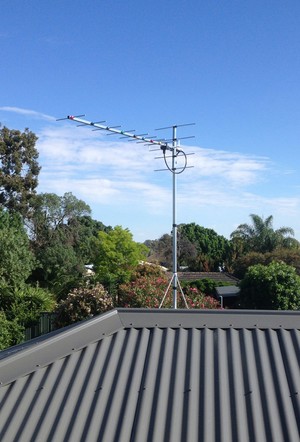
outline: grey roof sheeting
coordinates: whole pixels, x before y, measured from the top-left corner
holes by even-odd
[[[35,339],[33,343],[6,350],[1,354],[0,367],[0,441],[6,441],[75,441],[139,441],[260,442],[299,442],[300,435],[300,312],[169,310],[135,310],[119,309],[50,335],[47,339]]]

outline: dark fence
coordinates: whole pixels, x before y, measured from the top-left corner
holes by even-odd
[[[53,313],[43,312],[40,317],[39,321],[37,324],[26,329],[25,328],[24,339],[26,341],[50,332],[54,330],[55,330],[54,323],[55,316]]]

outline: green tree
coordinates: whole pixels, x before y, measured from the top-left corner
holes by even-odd
[[[66,241],[65,237],[61,231],[57,231],[55,235],[53,235],[52,240],[48,245],[35,251],[38,263],[38,264],[30,278],[30,282],[33,284],[40,284],[42,287],[47,288],[55,293],[58,298],[60,298],[64,296],[70,288],[76,286],[81,279],[85,271],[84,264],[81,260],[79,260],[72,246]]]
[[[167,268],[172,268],[172,237],[168,234],[163,234],[159,239],[153,240],[147,240],[143,243],[149,250],[149,255],[147,259],[148,261],[153,263],[158,264]]]
[[[282,227],[276,230],[273,229],[273,216],[271,215],[265,219],[255,214],[250,214],[252,224],[241,224],[231,235],[232,241],[242,241],[243,245],[243,252],[245,253],[250,251],[263,253],[270,252],[278,248],[299,248],[299,242],[293,238],[294,232],[292,228],[288,227]]]
[[[178,258],[178,262],[179,266],[186,267],[184,266],[189,266],[196,261],[198,255],[197,248],[197,244],[193,243],[179,228],[178,232],[177,251]]]
[[[76,240],[76,235],[78,234],[77,221],[80,217],[89,216],[91,212],[90,207],[82,200],[76,198],[71,192],[67,192],[63,196],[59,196],[53,193],[43,193],[36,195],[33,202],[34,204],[34,212],[32,217],[27,221],[27,225],[30,237],[34,245],[38,248],[48,244],[57,230],[67,230],[73,234],[69,236],[68,241],[74,243]]]
[[[4,348],[18,343],[22,341],[24,329],[33,323],[38,320],[41,312],[46,310],[50,311],[54,306],[54,300],[51,295],[38,288],[32,287],[26,283],[35,265],[35,261],[34,256],[29,247],[29,240],[19,214],[15,213],[10,213],[1,209],[0,212],[0,348]]]
[[[79,216],[73,219],[69,222],[69,226],[73,228],[77,232],[76,239],[74,246],[75,251],[77,256],[80,256],[83,261],[87,264],[93,264],[96,258],[97,252],[97,248],[96,241],[98,237],[98,233],[101,231],[108,232],[112,230],[112,226],[106,226],[100,221],[92,219],[90,215],[82,215],[84,216]]]
[[[267,265],[274,261],[275,262],[283,262],[295,268],[298,275],[300,275],[300,249],[293,249],[281,248],[279,249],[275,249],[274,251],[265,253],[254,252],[250,252],[246,254],[239,257],[234,263],[234,274],[238,279],[243,279],[248,268],[253,265],[260,264]]]
[[[99,281],[107,287],[111,287],[111,284],[121,283],[129,280],[131,275],[139,263],[139,261],[145,260],[148,253],[148,248],[144,245],[134,241],[131,233],[128,229],[124,229],[120,226],[117,226],[108,232],[99,231],[97,245],[97,255],[95,263],[95,271]]]
[[[266,266],[261,264],[254,265],[250,267],[240,285],[241,289],[240,300],[243,308],[263,309],[274,310],[298,310],[300,307],[300,278],[293,267],[281,262],[273,262]]]
[[[18,214],[11,214],[0,209],[0,290],[11,290],[21,285],[26,281],[35,265],[34,256],[30,250],[28,238],[20,217]]]
[[[38,176],[40,169],[38,162],[38,152],[35,146],[37,139],[36,135],[27,129],[23,132],[16,130],[11,130],[4,127],[0,129],[0,207],[6,208],[10,211],[16,211],[24,216],[28,216],[30,211],[32,198],[35,194],[35,190],[38,184]]]
[[[234,276],[240,279],[240,280],[244,278],[248,268],[254,265],[259,264],[266,265],[267,263],[267,253],[263,253],[255,252],[254,251],[242,255],[237,258],[233,264],[233,272]],[[269,254],[272,255],[273,257],[273,254]]]
[[[89,240],[85,235],[86,231],[81,221],[81,217],[88,217],[91,211],[90,207],[83,201],[78,199],[71,193],[66,193],[62,196],[50,193],[44,193],[36,196],[34,202],[34,212],[31,218],[27,223],[32,247],[39,264],[32,276],[32,282],[39,282],[42,286],[50,288],[56,292],[60,297],[66,294],[72,286],[76,285],[84,273],[85,269],[83,265],[88,263],[89,254],[87,245]]]
[[[190,270],[195,271],[218,271],[220,266],[222,268],[227,259],[230,251],[230,242],[224,237],[219,235],[212,229],[208,229],[200,226],[194,223],[182,224],[179,227],[179,231],[182,238],[186,237],[196,248],[197,252],[197,256],[195,258],[192,254],[189,260],[186,256],[185,259],[189,266]]]

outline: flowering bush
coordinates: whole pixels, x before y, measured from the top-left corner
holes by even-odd
[[[130,281],[129,283],[123,284],[119,287],[119,300],[118,305],[122,307],[139,308],[158,308],[164,296],[170,281],[167,275],[163,273],[158,274],[154,272],[147,274],[146,272],[140,271],[139,275],[136,273],[134,280]],[[206,309],[215,309],[220,307],[219,303],[214,298],[207,296],[195,287],[186,287],[184,290],[186,301],[189,308]],[[173,303],[173,297],[172,288],[169,288],[168,292],[164,300],[163,307],[168,308],[172,307]],[[178,308],[186,308],[185,303],[178,287],[178,300],[177,304]]]
[[[132,308],[137,307],[158,308],[163,297],[166,289],[168,285],[168,279],[164,276],[154,276],[144,275],[135,280],[128,282],[130,283],[122,284],[119,288],[119,306],[124,307],[128,307]]]
[[[56,311],[56,318],[55,322],[57,327],[62,327],[94,316],[109,310],[113,308],[113,302],[108,293],[101,284],[97,284],[91,288],[85,287],[77,288],[68,294],[67,298],[59,302]]]
[[[197,289],[197,288],[190,287],[185,289],[185,295],[187,303],[189,308],[202,309],[216,309],[220,308],[220,304],[219,303],[216,299],[211,296],[206,295]]]

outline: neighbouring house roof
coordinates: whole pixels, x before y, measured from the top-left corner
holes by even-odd
[[[215,289],[218,299],[220,296],[225,297],[235,297],[239,296],[240,292],[240,288],[234,285],[235,286],[228,286],[216,287]]]
[[[179,280],[188,281],[193,281],[201,279],[210,279],[218,283],[229,283],[233,285],[234,285],[238,284],[239,280],[239,279],[230,274],[226,272],[189,272],[183,271],[185,272],[178,272],[178,276]]]
[[[118,309],[4,351],[0,352],[0,441],[7,441],[89,441],[123,441],[143,441],[260,442],[296,442],[300,437],[300,312],[228,310],[168,310]]]

